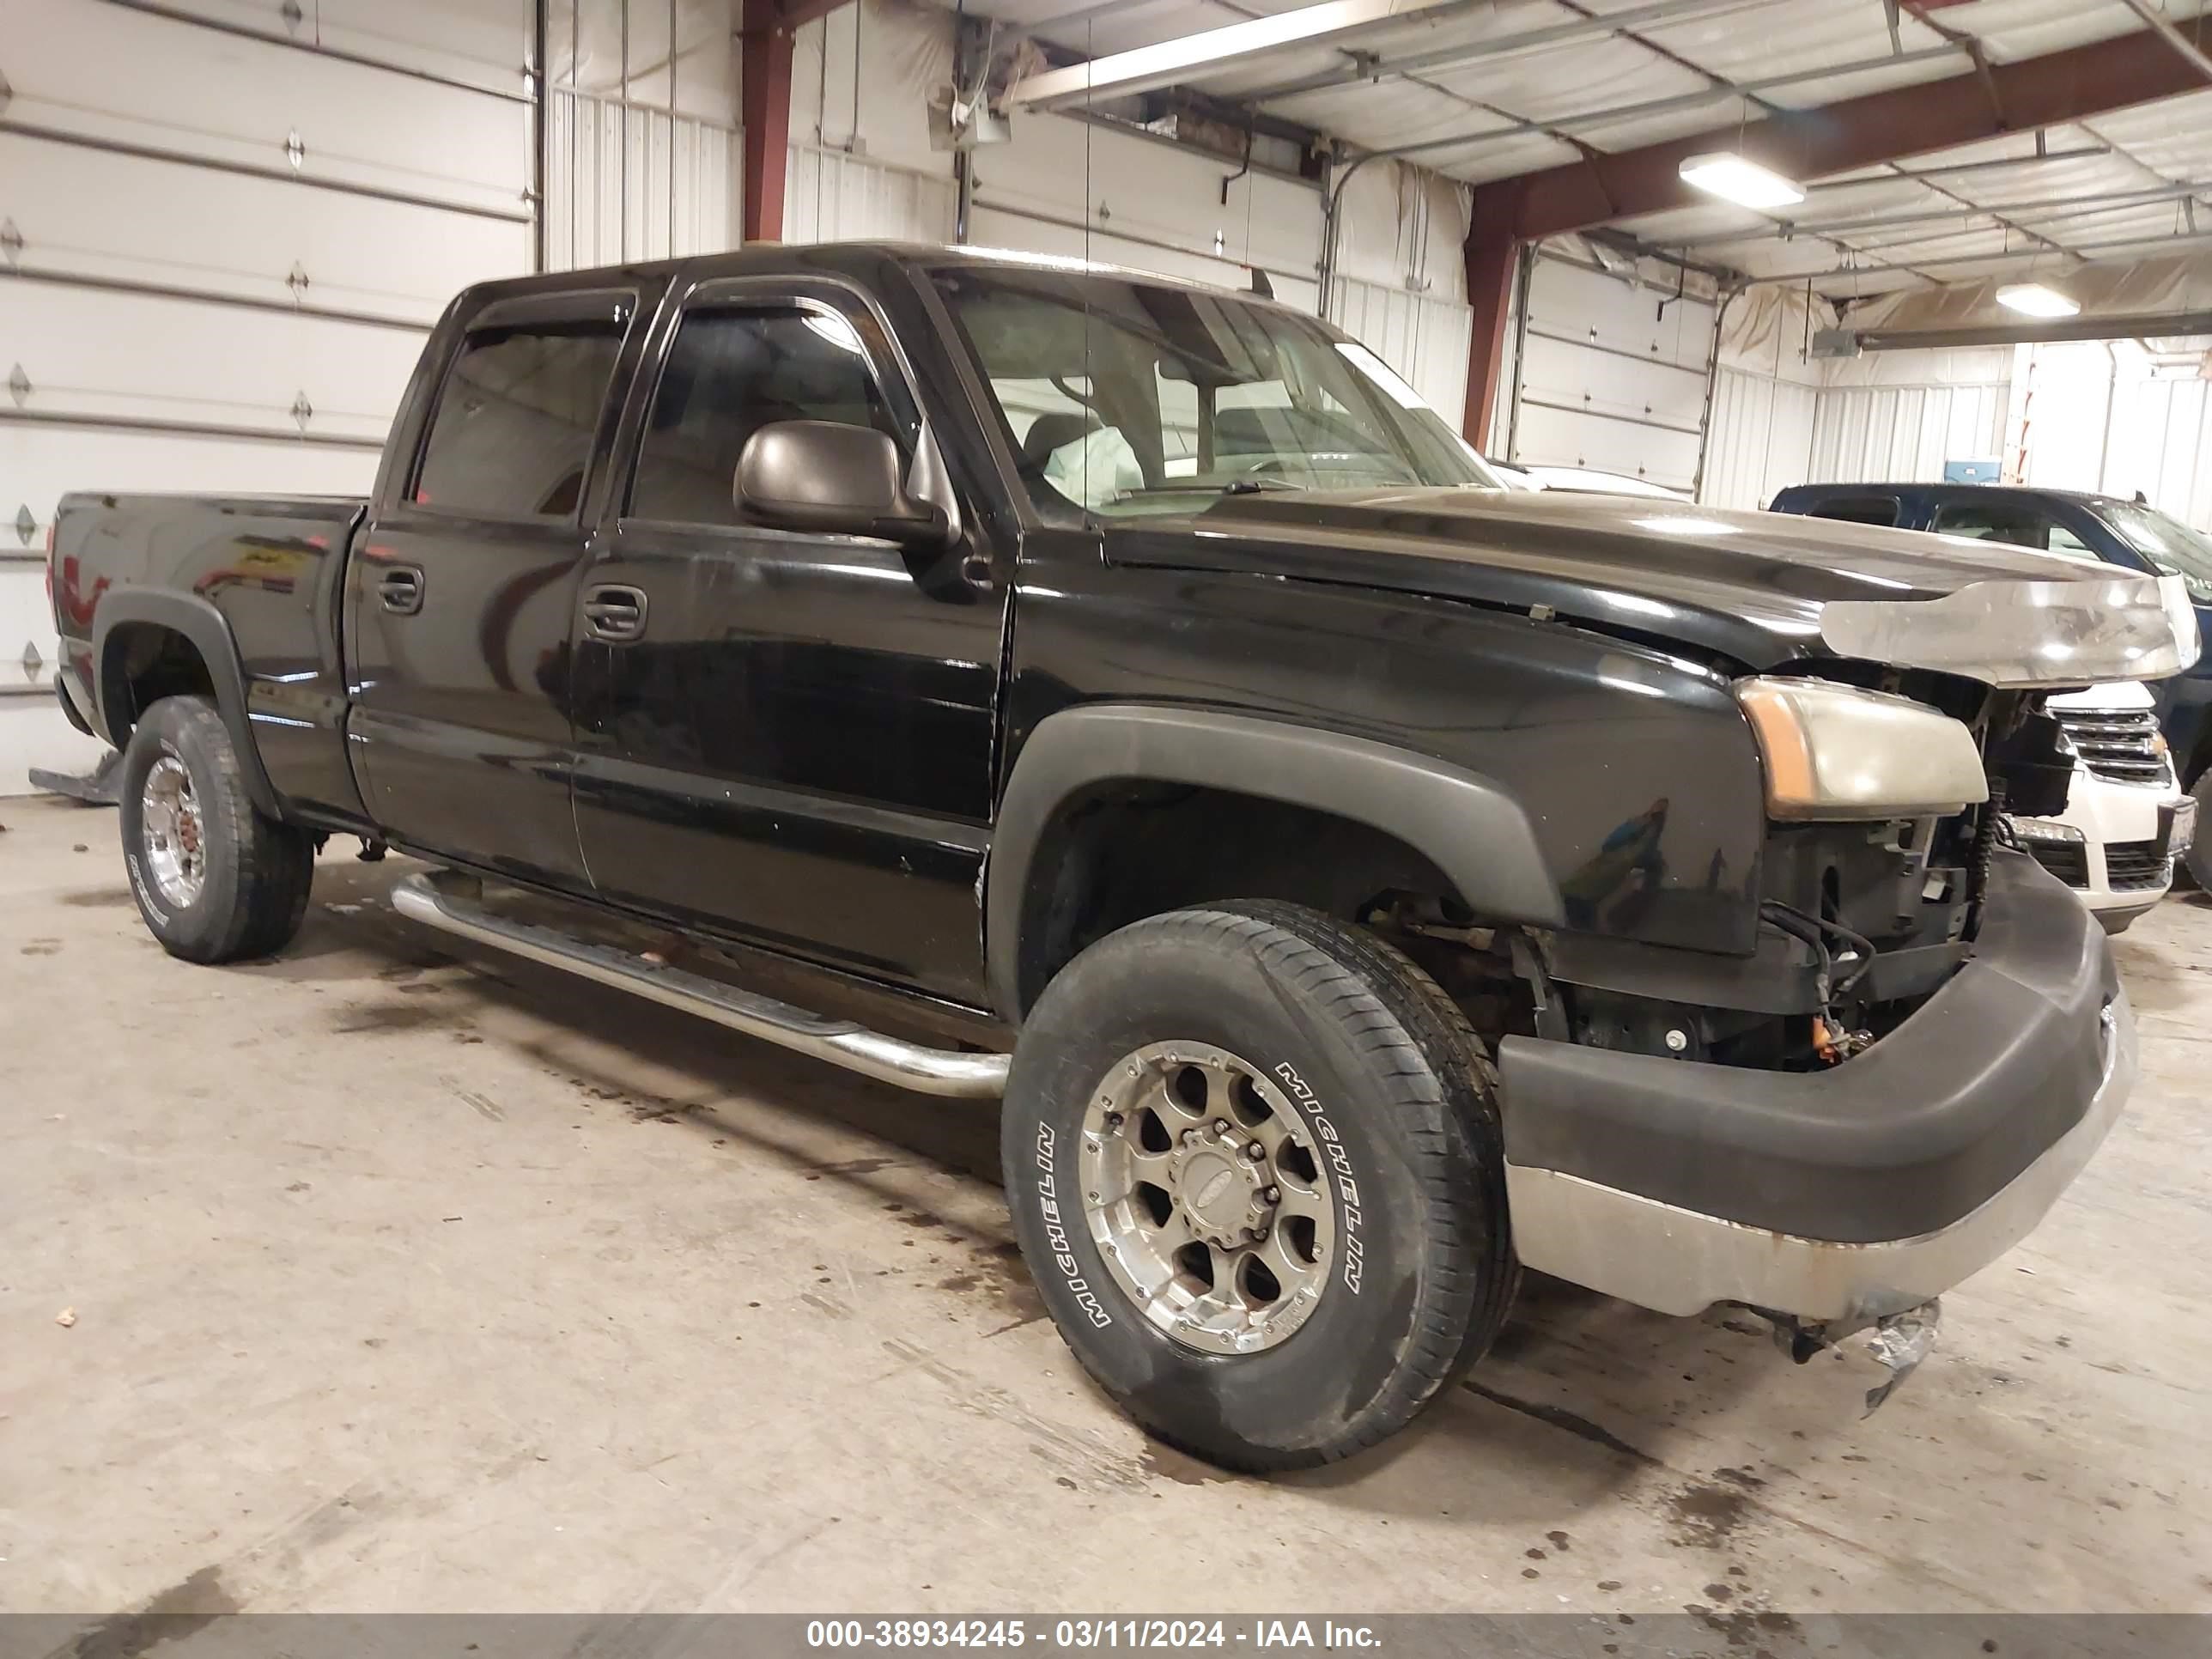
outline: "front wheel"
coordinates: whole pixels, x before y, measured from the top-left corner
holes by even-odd
[[[1009,1079],[1001,1141],[1016,1237],[1061,1333],[1092,1377],[1149,1432],[1233,1470],[1267,1471],[1311,1466],[1348,1455],[1395,1432],[1486,1349],[1506,1315],[1518,1276],[1509,1239],[1494,1073],[1458,1010],[1415,965],[1371,934],[1302,907],[1254,901],[1149,918],[1093,945],[1052,981],[1024,1026]]]
[[[2197,832],[2184,858],[2184,866],[2200,890],[2212,894],[2212,769],[2209,769],[2197,779],[2189,791],[2197,805]]]
[[[174,696],[156,702],[138,721],[125,752],[118,799],[123,848],[131,884],[145,925],[171,955],[198,963],[219,963],[268,956],[291,942],[304,917],[313,872],[314,845],[308,832],[264,817],[253,805],[246,792],[230,732],[216,709],[204,697]]]

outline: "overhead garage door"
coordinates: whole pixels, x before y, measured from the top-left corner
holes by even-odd
[[[7,92],[0,94],[0,795],[21,791],[28,765],[77,765],[94,751],[64,726],[50,692],[54,649],[40,566],[56,498],[73,488],[362,493],[424,332],[458,287],[531,266],[531,0],[303,0],[284,6],[225,0],[0,0]]]
[[[1632,291],[1622,279],[1546,252],[1539,255],[1532,270],[1511,459],[1523,465],[1585,467],[1641,477],[1667,487],[1689,490],[1696,477],[1714,318],[1712,305],[1648,287]]]

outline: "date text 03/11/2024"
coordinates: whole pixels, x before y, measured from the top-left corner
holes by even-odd
[[[1006,1619],[811,1620],[805,1631],[807,1647],[821,1649],[1018,1648],[1031,1645],[1062,1649],[1290,1648],[1375,1649],[1382,1645],[1380,1636],[1369,1626],[1304,1620],[1060,1619],[1051,1621]]]

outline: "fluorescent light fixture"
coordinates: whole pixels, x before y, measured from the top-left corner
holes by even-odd
[[[1006,106],[1048,111],[1133,94],[1188,82],[1246,58],[1299,46],[1319,46],[1379,25],[1435,24],[1446,13],[1471,9],[1463,0],[1325,0],[1218,27],[1024,76],[1004,94]],[[1101,9],[1095,6],[1060,13],[1061,22],[1074,22]]]
[[[1684,182],[1723,199],[1751,209],[1764,210],[1797,204],[1806,200],[1804,191],[1797,184],[1733,152],[1716,152],[1692,156],[1680,162],[1679,174]]]
[[[2012,310],[2036,318],[2056,319],[2075,316],[2080,313],[2080,304],[2069,296],[2040,283],[2012,284],[1999,289],[1996,297],[2000,304]]]

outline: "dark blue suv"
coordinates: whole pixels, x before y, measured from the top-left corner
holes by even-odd
[[[1990,485],[1886,483],[1802,485],[1783,489],[1771,502],[1771,511],[2005,543],[2138,572],[2181,576],[2196,610],[2201,635],[2212,641],[2212,539],[2142,503],[2099,495]],[[2212,811],[2212,652],[2185,674],[2153,685],[2160,720],[2181,781],[2198,799],[2201,813]]]

